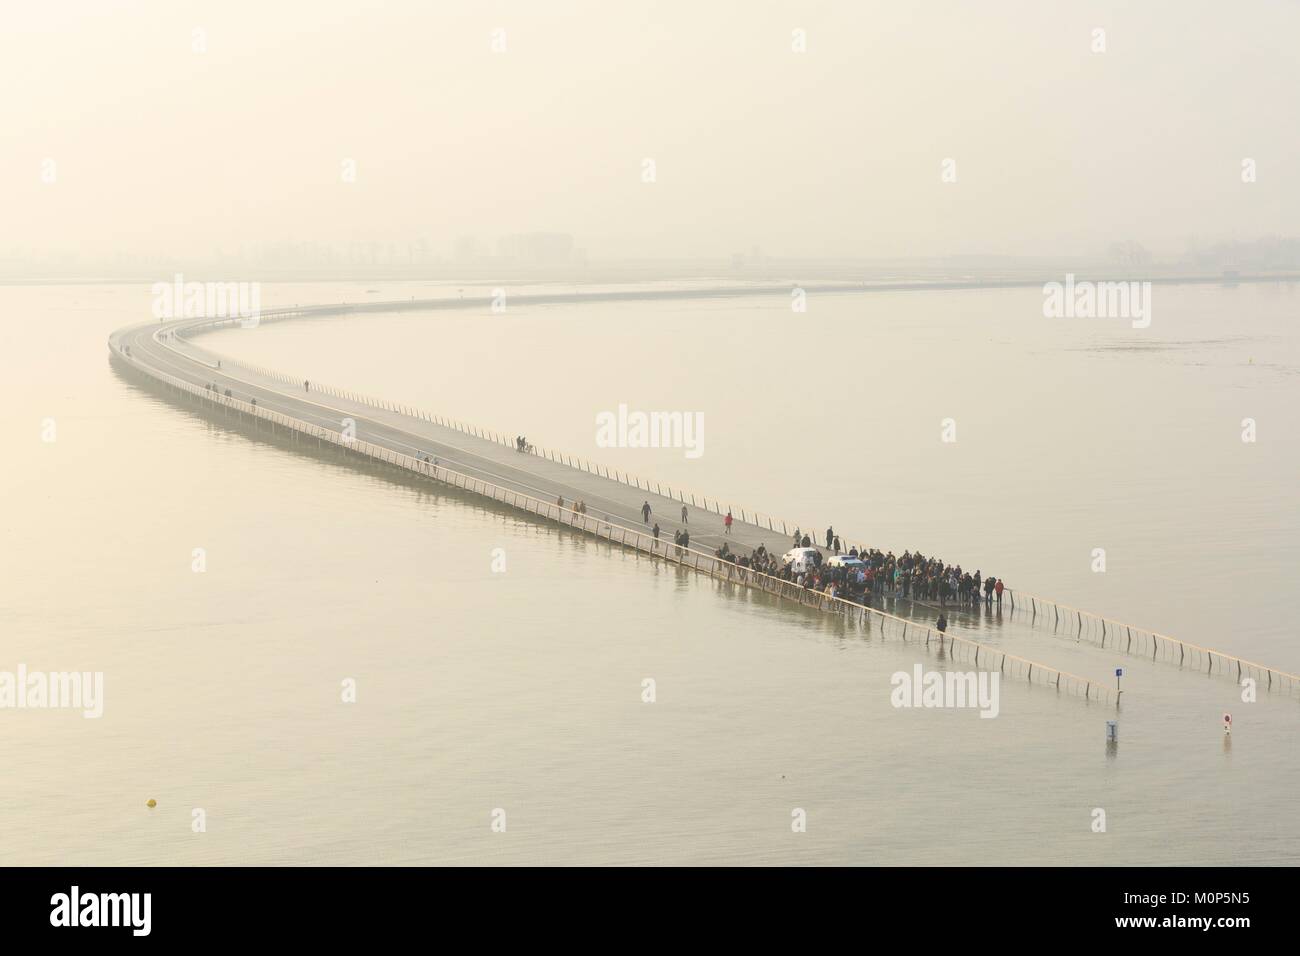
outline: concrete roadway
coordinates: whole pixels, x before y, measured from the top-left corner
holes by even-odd
[[[131,361],[201,386],[211,384],[243,400],[256,399],[257,405],[336,431],[348,417],[356,422],[356,438],[411,455],[426,455],[459,472],[549,501],[562,497],[568,506],[581,499],[590,514],[609,518],[612,523],[641,527],[661,526],[661,534],[670,544],[675,530],[689,529],[693,546],[715,550],[725,540],[733,550],[745,555],[761,544],[780,553],[789,548],[792,538],[733,516],[732,532],[726,535],[722,516],[707,510],[574,467],[413,416],[374,407],[313,388],[310,392],[241,366],[237,361],[210,353],[179,337],[161,343],[156,333],[182,330],[192,319],[127,329],[110,339],[115,351],[129,346]],[[653,509],[649,523],[643,523],[641,509],[647,500]],[[220,358],[223,368],[214,367]]]
[[[148,372],[151,368],[200,386],[211,384],[243,400],[256,399],[257,405],[337,432],[348,417],[356,422],[357,438],[409,455],[428,456],[458,472],[551,502],[562,496],[566,505],[582,499],[589,513],[628,527],[647,527],[640,513],[644,501],[653,509],[649,524],[659,523],[662,537],[670,544],[674,532],[685,527],[690,531],[692,547],[713,551],[725,540],[736,553],[747,554],[761,543],[779,555],[790,547],[793,537],[734,517],[731,533],[726,535],[721,515],[687,504],[687,521],[682,523],[682,501],[651,493],[609,478],[416,417],[315,390],[309,391],[247,368],[174,335],[164,343],[157,336],[203,323],[192,319],[132,327],[110,336],[110,347],[119,354],[128,347],[128,361]],[[1049,637],[1019,614],[979,607],[960,611],[951,606],[946,611],[953,630],[1014,653],[1040,658],[1051,647],[1050,658],[1060,661],[1066,670],[1095,677],[1107,672],[1115,657]],[[939,609],[925,603],[874,598],[872,604],[897,616],[933,623]]]

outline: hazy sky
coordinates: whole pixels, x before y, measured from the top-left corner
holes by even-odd
[[[448,2],[233,2],[4,0],[0,56],[0,258],[17,250],[73,249],[83,254],[234,251],[242,241],[433,242],[537,230],[569,232],[592,257],[719,257],[757,245],[774,256],[924,256],[957,253],[1089,253],[1123,239],[1177,251],[1187,242],[1295,233],[1300,217],[1300,4],[1292,2],[831,2]],[[1242,183],[1242,159],[1256,160],[1258,182]],[[940,182],[943,159],[956,160],[956,183]],[[807,53],[792,52],[794,29],[806,30]],[[657,182],[641,182],[645,158],[655,160]],[[506,53],[491,49],[495,28],[505,30]],[[1105,28],[1105,53],[1091,52],[1097,27]],[[356,182],[342,181],[346,159],[356,162]],[[193,51],[199,29],[207,52]]]

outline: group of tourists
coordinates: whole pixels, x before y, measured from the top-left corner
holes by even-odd
[[[800,575],[793,567],[793,562],[781,569],[788,580],[812,579],[811,586],[819,591],[829,587],[839,591],[892,596],[920,601],[937,601],[942,605],[954,602],[960,605],[977,605],[982,599],[986,605],[1001,605],[1005,587],[1002,580],[992,575],[984,576],[978,568],[972,573],[957,565],[946,564],[942,559],[907,550],[900,556],[874,549],[860,550],[853,546],[846,555],[861,562],[847,567],[825,567],[818,552],[813,559],[814,567]],[[832,528],[826,530],[827,547],[840,554],[840,543]],[[796,547],[811,547],[809,536],[796,533]]]
[[[844,553],[838,536],[830,526],[825,533],[826,549],[855,561],[828,563],[820,551],[813,549],[804,560],[784,561],[761,544],[749,555],[738,555],[724,542],[714,555],[742,567],[790,581],[801,587],[870,606],[872,596],[889,596],[920,601],[937,601],[942,607],[952,603],[968,606],[977,605],[981,600],[987,605],[1001,607],[1005,587],[1001,579],[977,569],[973,573],[935,557],[908,551],[897,557],[892,551],[851,548]],[[794,548],[813,548],[811,537],[797,529],[793,539]]]
[[[858,555],[874,572],[873,581],[877,591],[886,590],[900,597],[918,600],[938,600],[942,606],[952,601],[962,605],[974,605],[983,600],[986,605],[1001,605],[1005,588],[1001,579],[992,575],[984,576],[978,568],[972,573],[957,565],[946,564],[942,559],[908,551],[897,557],[891,552],[882,553],[874,549]]]
[[[825,548],[837,556],[854,560],[829,562],[813,545],[811,536],[796,528],[793,537],[793,547],[811,549],[801,560],[786,561],[760,543],[749,555],[734,552],[725,540],[714,552],[715,557],[745,569],[776,577],[802,587],[870,606],[872,596],[888,596],[919,601],[936,601],[943,606],[953,603],[967,606],[978,605],[981,600],[988,606],[1002,606],[1003,581],[978,569],[972,573],[935,557],[907,550],[899,557],[892,552],[852,547],[846,553],[832,526],[825,529]],[[677,555],[690,546],[690,533],[685,527],[674,532],[673,540]],[[647,499],[640,508],[644,525],[651,526],[653,508]],[[730,534],[733,518],[729,510],[723,519],[724,533]],[[651,530],[657,548],[662,527],[655,521]],[[688,524],[688,508],[682,505],[681,524]],[[585,506],[580,501],[574,510],[585,512]]]

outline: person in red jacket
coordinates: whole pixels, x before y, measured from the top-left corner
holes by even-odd
[[[733,521],[732,514],[729,509],[724,519],[725,534],[730,534]]]
[[[998,578],[995,587],[995,591],[997,603],[1000,606],[1002,602],[1002,596],[1004,588],[1002,580]]]

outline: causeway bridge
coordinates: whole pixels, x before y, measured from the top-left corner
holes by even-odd
[[[281,431],[286,437],[381,462],[416,478],[454,487],[637,552],[828,614],[881,637],[916,643],[953,659],[1115,708],[1121,700],[1109,667],[1080,675],[1012,651],[1091,645],[1108,651],[1107,661],[1139,658],[1236,680],[1253,676],[1261,689],[1300,697],[1300,676],[1057,603],[1022,591],[1008,591],[1001,610],[947,608],[949,632],[934,630],[935,607],[886,596],[883,607],[866,607],[741,567],[714,554],[722,540],[742,556],[762,544],[780,555],[791,543],[795,525],[726,501],[612,470],[584,459],[541,447],[521,453],[511,437],[317,381],[314,377],[257,367],[203,348],[193,340],[203,332],[223,327],[370,312],[484,307],[483,298],[307,306],[263,312],[254,318],[188,318],[139,324],[112,333],[108,343],[114,362],[215,415],[232,417],[255,428]],[[790,286],[777,287],[556,293],[513,297],[512,302],[549,303],[789,294]],[[683,527],[690,531],[690,548],[675,547],[672,534]],[[815,291],[863,291],[858,285],[822,286]],[[733,512],[732,532],[724,537],[722,515]],[[641,516],[645,501],[653,510],[648,524]],[[650,532],[656,522],[661,528],[657,541]],[[802,527],[813,537],[815,524]]]

